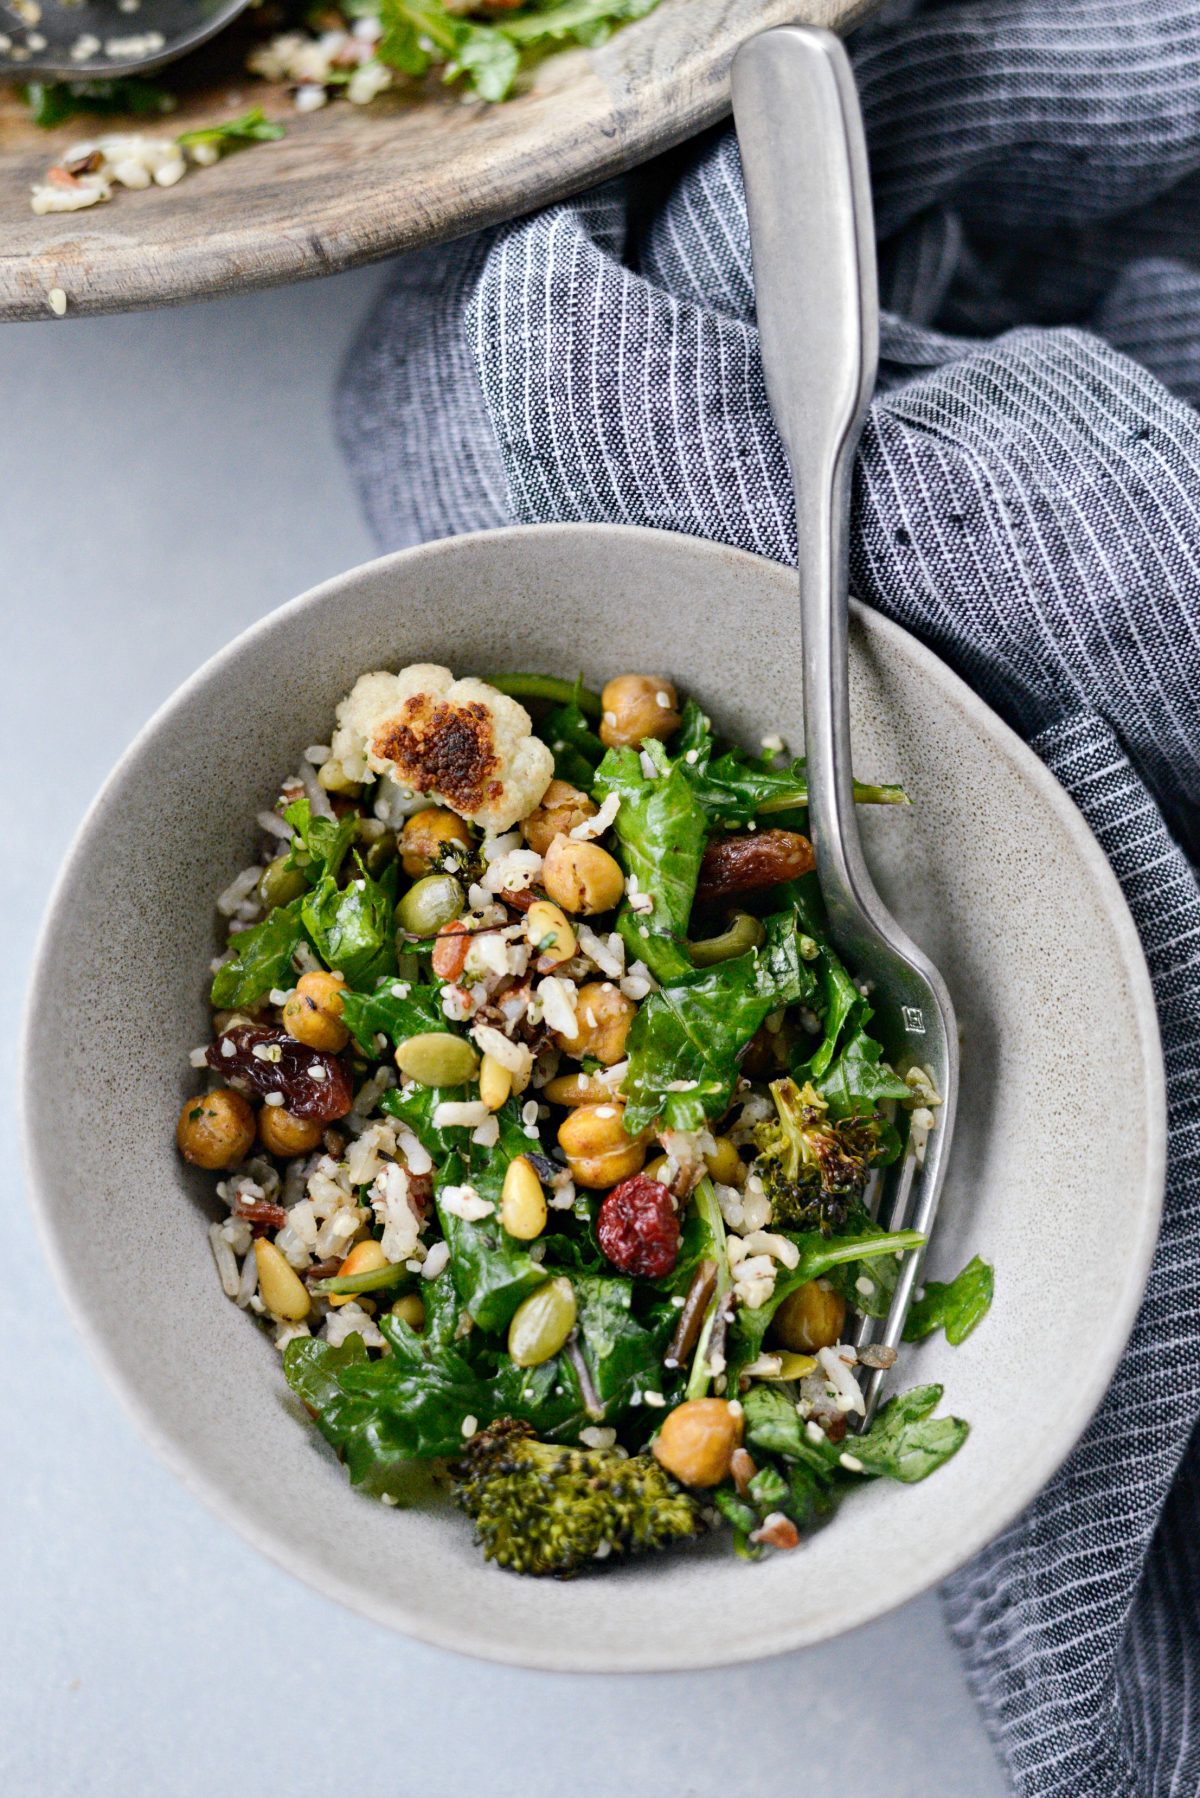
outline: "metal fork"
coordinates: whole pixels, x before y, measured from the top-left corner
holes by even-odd
[[[770,406],[789,458],[796,503],[805,732],[811,823],[820,884],[836,946],[856,975],[870,980],[877,1027],[893,1065],[925,1067],[942,1101],[922,1156],[911,1127],[904,1154],[881,1185],[877,1217],[889,1228],[913,1228],[928,1237],[935,1221],[953,1130],[959,1074],[956,1022],[944,979],[884,907],[864,862],[853,799],[848,684],[848,533],[853,459],[875,384],[878,358],[878,306],[872,208],[862,119],[850,63],[839,40],[826,30],[790,25],[765,32],[741,46],[732,65],[733,102],[749,218],[760,344]],[[857,1342],[894,1350],[900,1345],[923,1250],[905,1255],[882,1330],[864,1316]],[[876,1367],[866,1383],[864,1429],[877,1407],[885,1370]]]

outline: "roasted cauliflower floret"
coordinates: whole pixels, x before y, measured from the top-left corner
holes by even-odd
[[[553,757],[548,747],[532,734],[531,718],[519,703],[476,678],[456,680],[449,668],[417,663],[395,674],[379,671],[363,675],[338,708],[330,760],[339,763],[348,781],[362,781],[372,774],[386,775],[410,790],[431,797],[492,833],[506,830],[536,808],[553,776]]]

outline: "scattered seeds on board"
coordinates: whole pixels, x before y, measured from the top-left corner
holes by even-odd
[[[68,302],[66,293],[61,287],[55,286],[48,291],[47,302],[52,313],[57,317],[61,318],[66,314]]]

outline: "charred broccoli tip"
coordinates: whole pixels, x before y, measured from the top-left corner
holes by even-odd
[[[661,1548],[700,1534],[704,1525],[698,1504],[671,1481],[656,1460],[646,1454],[627,1458],[613,1449],[574,1449],[540,1441],[527,1423],[501,1418],[472,1439],[465,1454],[449,1468],[455,1497],[476,1525],[476,1538],[488,1560],[523,1574],[567,1576],[608,1553],[639,1552]]]
[[[792,1078],[774,1081],[770,1089],[776,1105],[776,1117],[758,1125],[753,1133],[760,1156],[756,1168],[772,1206],[773,1222],[788,1228],[821,1230],[826,1236],[844,1223],[853,1204],[861,1198],[871,1164],[885,1153],[880,1134],[886,1125],[879,1113],[837,1120],[829,1116],[827,1103],[810,1083],[800,1088]]]

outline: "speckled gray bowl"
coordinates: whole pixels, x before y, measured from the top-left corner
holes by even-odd
[[[746,1567],[722,1543],[565,1583],[524,1581],[484,1565],[462,1517],[444,1509],[387,1510],[357,1495],[289,1396],[271,1343],[221,1294],[206,1240],[209,1179],[179,1164],[172,1127],[192,1075],[187,1052],[207,1036],[206,967],[214,946],[213,893],[250,858],[254,815],[308,743],[328,739],[333,705],[362,670],[424,659],[479,673],[520,666],[603,678],[629,666],[668,673],[749,743],[770,730],[801,740],[793,576],[773,564],[676,535],[584,526],[512,530],[439,543],[352,571],[264,619],[186,683],[126,753],[84,824],[52,901],[34,977],[26,1060],[27,1145],[43,1232],[75,1320],[150,1441],[193,1491],[278,1563],[367,1615],[433,1643],[528,1666],[594,1670],[678,1669],[750,1659],[815,1641],[874,1617],[945,1576],[1013,1517],[1066,1456],[1105,1389],[1130,1330],[1155,1237],[1163,1185],[1164,1103],[1160,1047],[1146,967],[1117,883],[1077,811],[1033,755],[925,649],[872,614],[857,615],[852,642],[855,762],[863,777],[904,781],[913,807],[868,814],[869,854],[893,910],[945,971],[964,1031],[961,1118],[930,1272],[944,1274],[977,1250],[996,1264],[997,1294],[991,1317],[960,1349],[934,1339],[906,1356],[904,1383],[937,1378],[973,1433],[956,1460],[918,1488],[869,1484],[801,1551]],[[89,1129],[62,1131],[63,1089]]]

